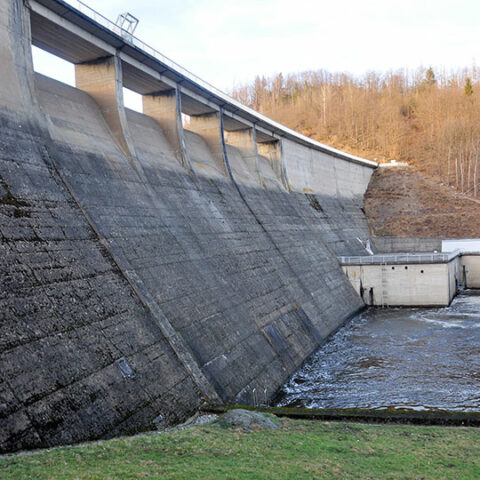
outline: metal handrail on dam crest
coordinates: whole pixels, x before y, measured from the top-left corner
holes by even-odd
[[[214,92],[218,95],[228,97],[230,101],[236,101],[225,93],[199,77],[190,71],[138,38],[86,4],[79,0],[64,0],[70,5],[74,7],[79,11],[117,35],[121,36],[125,41],[142,50],[184,76],[193,80],[197,83]]]

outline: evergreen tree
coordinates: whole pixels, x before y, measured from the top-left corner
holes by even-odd
[[[436,84],[436,80],[434,71],[433,70],[430,66],[426,73],[426,77],[425,81],[426,85],[430,87]]]
[[[466,96],[471,96],[473,93],[473,88],[472,83],[470,77],[467,77],[466,80],[464,87],[464,91]]]

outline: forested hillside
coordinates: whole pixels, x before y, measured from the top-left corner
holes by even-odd
[[[274,119],[312,138],[337,148],[380,162],[392,160],[407,161],[418,170],[436,178],[436,182],[451,186],[461,192],[477,198],[480,194],[479,178],[480,130],[480,67],[473,66],[456,72],[435,71],[421,68],[414,72],[402,71],[383,74],[371,73],[359,78],[344,73],[332,74],[321,70],[285,75],[279,74],[272,78],[257,77],[253,84],[237,87],[232,94],[235,98]]]

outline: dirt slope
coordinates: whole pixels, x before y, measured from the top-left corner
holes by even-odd
[[[365,208],[371,230],[374,236],[391,236],[433,238],[437,237],[450,238],[480,238],[480,202],[461,195],[446,186],[439,185],[433,180],[425,177],[410,167],[399,168],[379,168],[373,176],[365,196]]]

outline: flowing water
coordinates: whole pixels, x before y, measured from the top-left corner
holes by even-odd
[[[294,406],[310,408],[405,408],[423,410],[439,409],[480,411],[480,295],[471,294],[457,296],[449,307],[432,309],[420,308],[370,308],[355,318],[331,338],[283,388],[277,402],[277,406]]]

